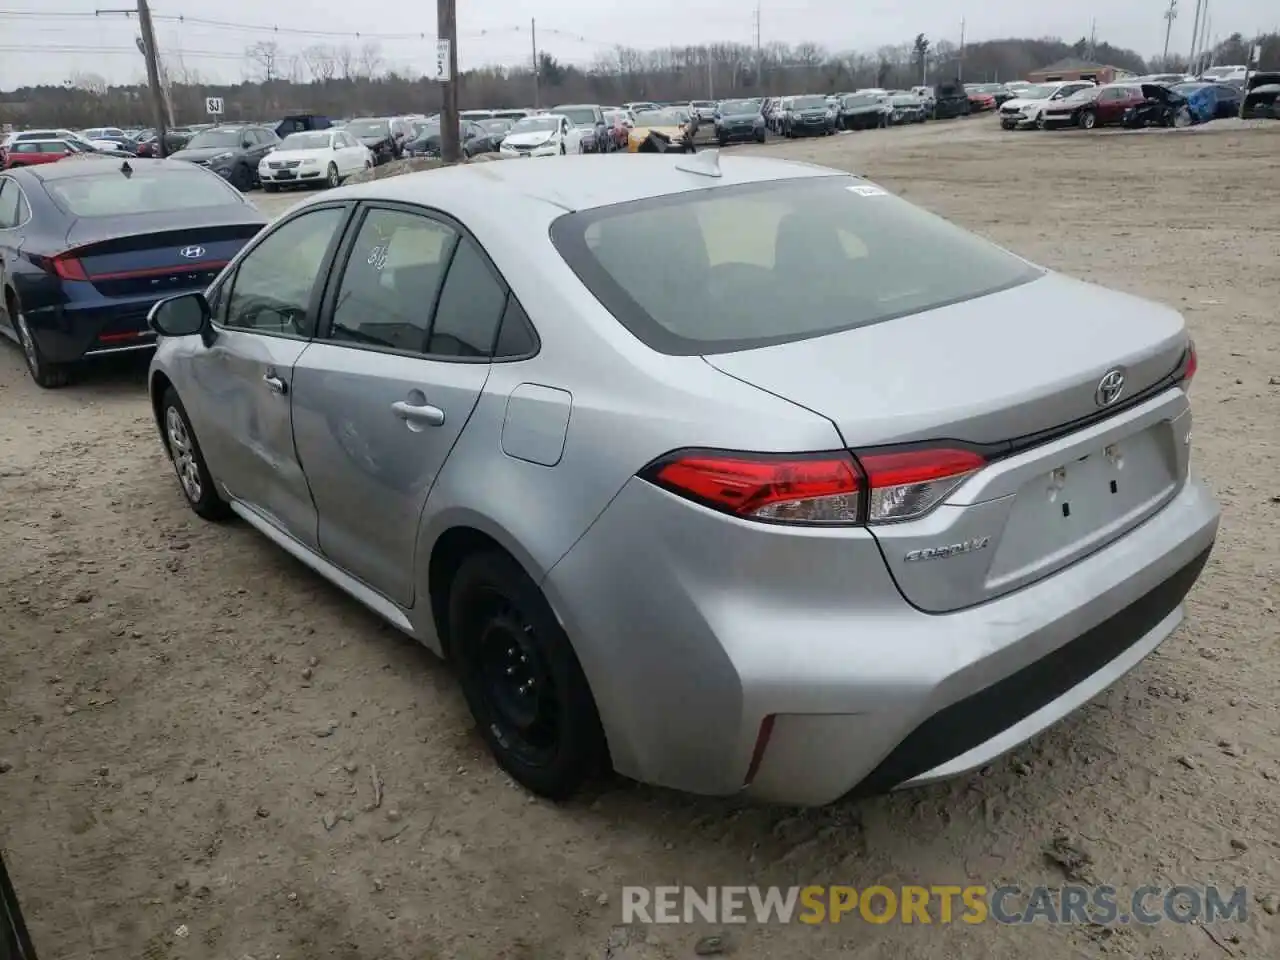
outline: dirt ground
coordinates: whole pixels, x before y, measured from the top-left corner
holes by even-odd
[[[618,930],[622,884],[1063,883],[1043,849],[1060,833],[1092,855],[1094,878],[1121,888],[1182,883],[1250,887],[1249,920],[1206,928],[1168,923],[1144,928],[871,925],[855,918],[835,927],[740,927],[729,930],[733,955],[749,958],[1145,957],[1158,958],[1280,957],[1280,918],[1270,913],[1280,888],[1280,234],[1276,187],[1280,124],[1130,135],[1005,134],[979,119],[758,148],[855,170],[1045,265],[1172,304],[1186,314],[1200,347],[1194,459],[1226,510],[1217,550],[1189,601],[1189,623],[1110,692],[1049,733],[978,775],[885,798],[801,812],[695,798],[613,781],[568,807],[533,800],[493,767],[446,668],[243,525],[207,526],[188,511],[156,438],[145,401],[143,364],[110,365],[65,391],[37,390],[12,345],[0,342],[0,770],[0,839],[42,958],[466,960],[650,960],[691,957],[703,926]],[[383,803],[370,811],[376,769]]]

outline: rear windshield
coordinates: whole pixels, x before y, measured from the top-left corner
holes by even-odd
[[[199,168],[143,171],[136,170],[126,178],[116,164],[104,164],[103,173],[46,181],[44,187],[58,206],[75,217],[102,217],[232,205],[244,202],[239,195],[219,177]]]
[[[569,213],[554,222],[550,237],[562,256],[592,293],[628,330],[656,351],[676,355],[711,354],[801,340],[896,318],[992,293],[1034,279],[1042,271],[998,247],[859,179],[834,176],[729,186]]]

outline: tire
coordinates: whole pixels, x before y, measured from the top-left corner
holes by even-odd
[[[1078,118],[1078,125],[1082,128],[1088,130],[1093,130],[1097,124],[1097,115],[1095,111],[1091,110],[1083,110]]]
[[[225,520],[231,516],[230,508],[218,493],[185,410],[175,390],[171,387],[166,389],[161,401],[160,422],[165,445],[178,478],[180,487],[189,506],[201,518],[211,521]]]
[[[1042,131],[1046,130],[1048,127],[1047,122],[1042,112],[1037,117],[1035,123],[1036,129]]]
[[[278,192],[280,188],[278,184],[270,183],[263,183],[263,190],[268,193],[273,193]]]
[[[767,138],[765,133],[763,131],[755,136],[755,142],[762,144],[766,143]]]
[[[250,191],[253,186],[253,175],[247,166],[242,165],[235,168],[230,179],[230,183],[238,190],[243,193]]]
[[[19,340],[29,373],[37,385],[46,389],[57,389],[65,386],[71,381],[71,368],[65,364],[53,363],[45,358],[38,343],[32,335],[21,312],[14,296],[10,294],[6,298],[6,307]]]
[[[341,182],[341,178],[336,164],[330,163],[328,167],[326,180],[327,184],[330,188],[335,188],[339,186]]]
[[[719,138],[718,141],[718,146],[723,149],[729,145],[729,140],[726,138]]]
[[[561,156],[567,155],[567,149],[564,143],[560,144],[559,152]]]
[[[1188,107],[1184,106],[1178,108],[1172,119],[1172,126],[1177,127],[1186,127],[1192,125],[1192,118]]]
[[[607,755],[603,731],[589,686],[568,638],[536,584],[512,558],[497,551],[473,554],[461,563],[454,578],[449,597],[449,645],[464,694],[481,733],[499,765],[518,782],[536,794],[555,800],[567,799],[601,768]]]

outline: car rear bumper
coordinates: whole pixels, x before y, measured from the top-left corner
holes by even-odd
[[[978,606],[935,616],[905,603],[867,531],[788,528],[731,519],[633,479],[543,583],[571,638],[593,689],[616,769],[627,776],[691,792],[724,795],[742,791],[766,801],[807,805],[826,804],[854,790],[876,792],[956,775],[984,764],[1051,725],[1124,674],[1169,635],[1182,619],[1181,601],[1201,570],[1216,537],[1220,508],[1201,484],[1191,479],[1161,511],[1106,548],[1032,585]]]
[[[23,312],[29,330],[46,359],[54,363],[66,363],[97,355],[152,349],[155,344],[155,335],[147,326],[147,316],[152,306],[165,297],[151,297],[110,302],[102,305],[53,307]],[[168,291],[165,296],[171,296],[185,291]]]

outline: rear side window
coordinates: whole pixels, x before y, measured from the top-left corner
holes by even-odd
[[[679,355],[726,352],[809,338],[879,322],[981,296],[1034,279],[1042,272],[1006,251],[864,181],[836,176],[723,187],[566,214],[553,224],[551,238],[562,256],[592,293],[629,331],[657,351]]]
[[[226,206],[245,202],[237,192],[219,177],[199,168],[151,170],[136,169],[127,178],[116,164],[102,163],[102,171],[75,177],[46,181],[46,191],[63,211],[77,217],[104,217],[175,210]]]
[[[431,329],[426,352],[432,355],[476,358],[490,356],[506,302],[506,291],[473,242],[463,237],[449,267]]]

